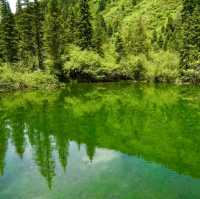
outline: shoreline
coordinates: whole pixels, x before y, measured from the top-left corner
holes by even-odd
[[[81,81],[77,79],[70,79],[64,82],[60,82],[55,84],[49,84],[48,87],[45,83],[44,85],[40,84],[33,87],[28,87],[20,85],[17,86],[13,84],[0,84],[0,94],[13,93],[22,91],[20,92],[33,91],[38,91],[53,90],[57,89],[64,88],[68,85],[77,84],[100,84],[119,83],[127,83],[134,84],[153,85],[163,85],[182,86],[200,86],[200,84],[199,83],[185,82],[179,80],[172,82],[163,81],[157,82],[148,81],[148,80],[139,81],[128,79],[123,79],[107,80],[101,81],[103,80],[96,80],[92,79],[88,80],[89,79],[85,80],[82,79]]]

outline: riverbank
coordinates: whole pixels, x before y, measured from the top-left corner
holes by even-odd
[[[32,70],[28,69],[25,71],[20,69],[20,65],[14,65],[4,64],[0,66],[0,92],[8,92],[18,90],[49,89],[59,87],[64,84],[72,81],[79,82],[85,82],[89,83],[98,82],[106,82],[127,81],[151,83],[159,83],[182,84],[200,84],[200,71],[192,69],[184,70],[180,70],[179,61],[178,56],[174,56],[172,53],[168,52],[153,54],[152,53],[148,60],[145,56],[133,56],[122,60],[118,63],[110,61],[105,57],[103,58],[91,51],[78,51],[75,49],[70,52],[70,60],[65,61],[62,68],[62,75],[58,76],[51,72],[48,66],[44,71],[40,70]]]
[[[150,79],[145,79],[145,78],[137,80],[131,76],[116,70],[108,73],[104,72],[100,73],[97,75],[90,73],[86,73],[83,71],[78,71],[74,70],[66,77],[65,82],[61,82],[54,76],[49,73],[43,72],[19,73],[15,73],[15,75],[6,76],[5,75],[3,79],[1,74],[0,77],[0,93],[2,93],[26,90],[49,90],[62,87],[71,82],[76,83],[94,83],[115,82],[126,81],[134,83],[139,83],[137,82],[148,84],[162,84],[183,85],[188,84],[195,85],[199,85],[200,81],[199,80],[199,74],[193,74],[189,76],[183,76],[179,78],[171,80],[166,77],[161,76],[154,79],[154,82]]]

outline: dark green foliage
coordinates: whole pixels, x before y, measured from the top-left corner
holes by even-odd
[[[125,51],[123,41],[120,35],[118,33],[116,36],[115,47],[117,55],[117,63],[119,63],[122,57],[123,58],[125,55]]]
[[[164,48],[166,50],[173,44],[171,44],[174,40],[173,36],[174,37],[175,35],[175,25],[174,21],[172,17],[168,17],[168,19],[165,31],[165,35]]]
[[[91,22],[91,17],[89,9],[89,1],[87,0],[80,0],[80,13],[79,30],[79,40],[80,38],[79,44],[82,49],[91,49],[92,47],[92,40],[93,34]]]
[[[156,30],[154,30],[151,40],[151,44],[152,46],[156,51],[158,48],[158,34]]]
[[[11,12],[10,7],[7,0],[0,0],[0,42],[0,59],[2,59],[4,63],[5,62],[12,62],[16,61],[17,57],[16,54],[17,54],[16,35],[16,30],[14,17],[12,13]]]
[[[100,12],[104,10],[106,6],[106,0],[99,0],[98,4],[98,8],[97,11]]]
[[[63,49],[63,33],[62,24],[61,11],[57,0],[50,0],[48,3],[48,8],[45,20],[45,30],[44,28],[45,34],[45,46],[47,58],[50,60],[50,64],[54,73],[59,76],[62,74],[62,69],[61,56]]]
[[[160,35],[158,39],[158,42],[159,48],[163,48],[164,44],[164,40],[163,35],[161,32]]]
[[[136,81],[140,81],[145,79],[145,71],[146,73],[145,68],[143,62],[141,59],[139,59],[136,64],[134,70],[134,78]]]
[[[79,43],[79,16],[76,14],[79,12],[79,8],[76,6],[70,6],[68,9],[67,13],[67,17],[66,21],[67,21],[65,30],[66,38],[66,42],[68,43],[72,43],[78,45]]]
[[[38,62],[38,66],[40,69],[44,69],[44,60],[43,37],[43,30],[44,14],[42,10],[42,6],[41,5],[38,1],[39,0],[34,0],[34,18],[33,23],[34,21],[33,27],[34,25],[35,41],[35,45],[36,55]]]
[[[24,62],[25,65],[30,65],[26,67],[34,68],[36,63],[35,63],[29,60],[32,60],[36,53],[35,48],[35,39],[34,20],[34,7],[32,3],[27,0],[21,1],[23,0],[18,0],[17,5],[16,21],[18,34],[18,47],[19,51],[18,55],[20,60]]]
[[[97,14],[96,21],[94,35],[94,39],[93,46],[94,44],[94,49],[96,49],[97,53],[100,53],[98,54],[103,55],[103,51],[102,47],[103,43],[106,38],[106,25],[103,17],[100,13],[98,16]]]
[[[195,69],[200,68],[200,13],[200,2],[195,0],[191,1],[185,0],[183,4],[182,18],[183,22],[183,49],[181,49],[181,63],[184,69],[194,68]]]

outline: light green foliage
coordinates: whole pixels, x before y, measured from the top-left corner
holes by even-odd
[[[129,32],[122,32],[122,36],[123,34],[125,38],[125,43],[128,53],[131,53],[136,55],[141,54],[146,54],[147,56],[149,48],[148,43],[146,32],[144,25],[144,23],[142,17],[139,17],[136,22],[136,24],[132,25],[128,31]]]
[[[174,52],[164,51],[160,51],[158,52],[152,52],[150,55],[151,59],[148,62],[146,66],[148,78],[149,80],[158,82],[162,81],[167,82],[175,82],[179,75],[179,59],[178,55]]]
[[[122,72],[127,74],[125,75],[131,79],[138,81],[141,80],[145,80],[146,78],[146,70],[147,60],[145,56],[145,55],[140,54],[142,55],[137,56],[133,55],[130,55],[125,58],[120,62],[121,68],[121,70],[124,71]]]
[[[101,58],[98,54],[93,51],[85,50],[81,50],[79,47],[75,46],[71,46],[71,50],[70,48],[69,53],[70,60],[66,62],[65,61],[65,65],[64,69],[67,71],[68,70],[90,70],[88,69],[94,70],[100,67],[101,65]]]
[[[58,83],[55,78],[54,76],[47,72],[37,71],[33,72],[29,71],[25,72],[17,72],[17,71],[12,69],[10,65],[6,64],[0,67],[0,90],[3,89],[8,90],[12,89],[14,90],[18,89],[37,88],[37,89],[42,88],[48,88],[55,87]]]

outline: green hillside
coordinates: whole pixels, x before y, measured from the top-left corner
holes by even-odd
[[[119,22],[122,31],[125,31],[132,26],[137,19],[138,17],[142,16],[146,27],[149,32],[153,31],[155,29],[159,30],[163,25],[166,25],[166,23],[168,16],[171,16],[176,19],[176,18],[180,17],[180,13],[182,8],[182,4],[180,0],[142,0],[135,4],[131,3],[133,1],[122,0],[124,1],[116,1],[109,4],[107,6],[103,14],[107,23],[114,24],[117,22]]]

